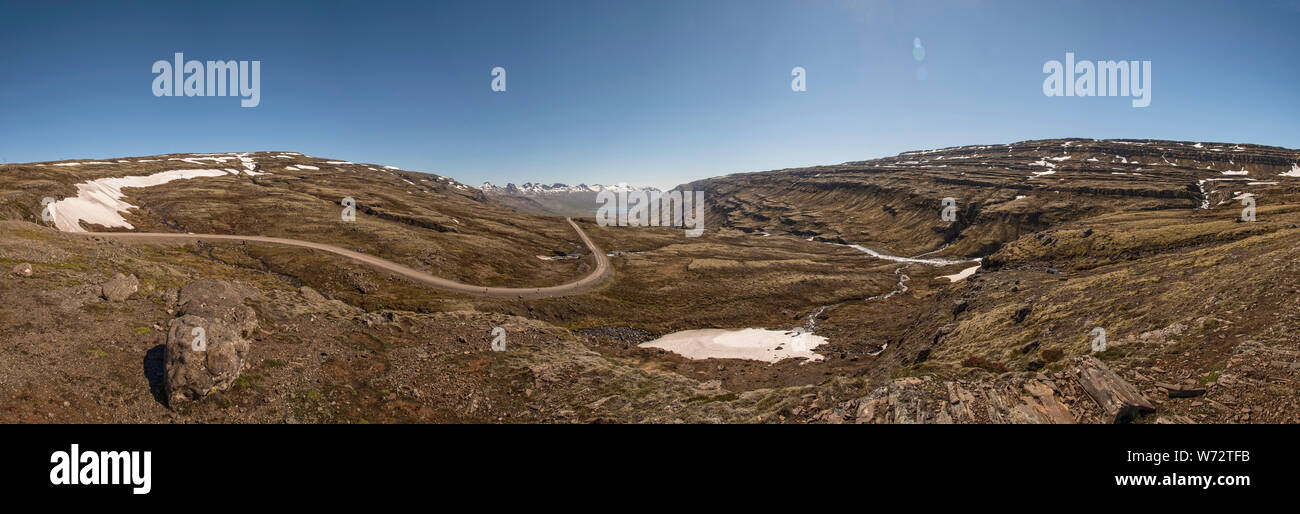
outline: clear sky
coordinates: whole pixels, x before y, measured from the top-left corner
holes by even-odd
[[[444,174],[470,184],[515,182],[614,183],[665,186],[728,173],[833,163],[891,155],[905,150],[1059,137],[1140,138],[1243,142],[1300,148],[1300,0],[1222,1],[996,1],[536,0],[513,2],[183,2],[79,3],[0,0],[0,159],[11,162],[191,152],[282,150]],[[151,65],[177,52],[196,60],[261,60],[261,105],[243,109],[236,98],[153,97]],[[1044,61],[1063,60],[1069,50],[1081,60],[1151,60],[1153,89],[1150,107],[1132,108],[1128,98],[1047,98],[1042,91]],[[807,92],[791,92],[792,67],[807,69]],[[491,92],[491,69],[506,68],[507,91]],[[913,53],[917,38],[926,51],[921,61]]]

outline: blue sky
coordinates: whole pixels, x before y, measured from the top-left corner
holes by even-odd
[[[667,186],[709,176],[880,157],[914,149],[1059,137],[1144,138],[1240,142],[1300,147],[1300,0],[1219,2],[991,1],[926,2],[717,0],[456,2],[182,2],[81,3],[2,1],[0,15],[0,159],[11,162],[190,152],[283,150],[439,173],[474,185],[484,182],[628,183]],[[261,60],[261,106],[241,109],[238,99],[153,97],[151,64],[183,51],[189,60]],[[1151,60],[1153,85],[1151,106],[1133,109],[1128,98],[1049,98],[1042,94],[1043,62],[1062,59],[1069,50],[1082,60]],[[807,92],[792,93],[790,72],[795,65],[807,69]],[[507,68],[507,92],[491,92],[491,68]],[[924,61],[912,55],[916,37],[926,49]]]

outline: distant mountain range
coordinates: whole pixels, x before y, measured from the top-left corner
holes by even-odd
[[[592,216],[600,205],[597,201],[597,195],[603,191],[660,191],[656,188],[632,186],[626,184],[610,185],[592,184],[565,185],[561,183],[547,184],[527,182],[519,186],[509,182],[504,186],[497,186],[485,181],[479,188],[487,198],[503,206],[524,213],[582,217]]]

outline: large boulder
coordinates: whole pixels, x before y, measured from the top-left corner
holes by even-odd
[[[112,302],[121,302],[139,290],[139,281],[135,275],[124,275],[118,272],[113,278],[101,284],[101,296],[105,299]]]
[[[179,316],[191,315],[222,323],[233,329],[242,337],[249,337],[257,325],[255,310],[243,304],[245,299],[260,294],[257,289],[245,283],[210,280],[205,279],[193,282],[181,288],[178,294]]]
[[[261,292],[245,283],[210,280],[200,280],[182,287],[178,294],[179,316],[169,322],[164,353],[164,392],[169,405],[174,406],[187,401],[195,400],[214,392],[227,390],[247,365],[250,345],[248,339],[257,327],[256,313],[253,309],[243,304],[244,300]],[[200,333],[204,337],[202,342],[195,342]]]
[[[164,353],[164,363],[165,375],[164,390],[169,405],[175,406],[184,402],[198,399],[213,392],[226,390],[232,385],[246,366],[250,343],[238,334],[230,325],[191,315],[186,315],[169,321],[167,337]]]

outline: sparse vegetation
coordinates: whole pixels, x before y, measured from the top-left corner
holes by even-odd
[[[985,358],[977,356],[972,356],[965,359],[961,362],[963,367],[973,367],[996,373],[1004,373],[1010,370],[1004,365],[1000,363],[991,361]]]
[[[109,166],[60,169],[19,165],[0,178],[0,224],[0,265],[33,264],[33,277],[0,279],[0,295],[15,300],[0,310],[0,339],[30,342],[0,362],[8,376],[46,396],[68,393],[49,384],[52,370],[86,383],[105,383],[147,397],[160,354],[170,321],[183,313],[175,291],[199,278],[244,282],[261,293],[248,301],[258,318],[245,368],[230,390],[173,411],[184,422],[496,422],[641,421],[806,422],[851,417],[875,391],[919,393],[936,405],[952,405],[947,385],[969,381],[971,391],[1002,389],[1008,399],[1043,393],[1025,380],[1039,381],[1083,420],[1100,420],[1086,393],[1069,389],[1095,327],[1105,327],[1110,346],[1094,356],[1144,394],[1160,382],[1209,385],[1206,400],[1225,394],[1252,408],[1250,420],[1291,420],[1300,409],[1286,364],[1300,320],[1293,306],[1300,278],[1300,193],[1293,182],[1249,188],[1262,198],[1259,222],[1234,223],[1228,208],[1193,209],[1201,199],[1186,187],[1204,175],[1178,157],[1144,180],[1120,182],[1107,171],[1091,170],[1084,157],[1105,158],[1115,145],[1076,142],[1056,181],[1028,178],[1024,163],[1060,150],[1063,140],[1021,144],[986,166],[962,167],[958,158],[975,150],[945,150],[949,168],[898,159],[720,177],[691,184],[713,198],[703,238],[688,238],[672,228],[583,227],[612,257],[616,279],[587,294],[541,300],[470,298],[434,290],[319,251],[254,244],[141,244],[68,236],[23,220],[12,207],[45,195],[72,195],[75,182],[121,173]],[[282,159],[258,154],[265,177],[228,176],[132,190],[127,200],[141,207],[126,216],[141,230],[263,234],[324,242],[375,254],[455,280],[492,285],[548,285],[586,273],[589,259],[546,261],[535,256],[568,254],[581,244],[561,219],[512,213],[470,190],[408,172],[357,173],[304,156]],[[753,327],[785,330],[808,325],[813,311],[816,334],[829,338],[816,362],[695,361],[638,347],[640,343],[680,329]],[[126,400],[78,401],[89,420],[169,421],[167,405],[146,409],[127,393]],[[944,277],[965,268],[877,259],[842,242],[902,256],[985,257],[977,274],[955,283]],[[1168,421],[1173,413],[1194,421],[1234,421],[1231,415],[1185,402],[1167,402],[1143,421]],[[138,275],[141,289],[125,301],[105,301],[98,287],[117,270]],[[360,187],[368,179],[357,225],[339,224],[336,198]],[[938,197],[962,196],[959,223],[937,222]],[[1274,149],[1249,147],[1262,173],[1272,173]],[[509,333],[507,352],[490,351],[491,330],[502,325]],[[162,170],[165,163],[130,163],[131,173]],[[317,163],[320,171],[279,170],[294,163]],[[0,422],[29,422],[19,414],[0,412]],[[1232,191],[1208,191],[1214,205]]]

